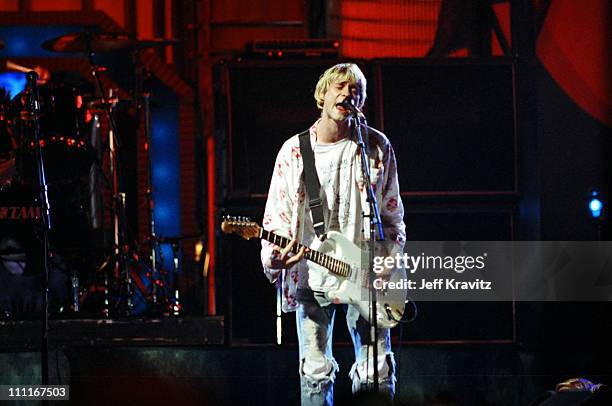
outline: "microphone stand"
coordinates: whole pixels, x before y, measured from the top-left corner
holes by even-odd
[[[372,187],[370,175],[369,159],[367,153],[367,148],[363,138],[361,129],[367,125],[365,119],[357,107],[351,105],[351,123],[361,154],[362,171],[367,192],[367,200],[369,204],[369,214],[362,213],[362,216],[369,219],[369,229],[370,237],[368,242],[369,246],[368,265],[370,304],[370,326],[371,330],[370,337],[373,344],[373,358],[374,362],[373,375],[373,389],[374,393],[379,393],[378,353],[378,344],[377,299],[374,285],[375,275],[373,271],[373,259],[375,246],[376,228],[378,229],[379,241],[384,241],[384,234],[377,200]]]
[[[32,131],[34,138],[37,169],[39,183],[38,196],[41,207],[42,235],[42,240],[44,260],[43,280],[41,289],[42,297],[42,328],[41,371],[42,385],[48,385],[48,374],[49,368],[48,364],[49,342],[48,338],[49,328],[49,305],[48,301],[49,287],[49,257],[50,253],[49,244],[49,233],[51,229],[51,218],[45,167],[40,142],[39,110],[40,106],[37,80],[39,75],[34,71],[30,71],[26,75],[30,87],[29,108],[32,114]]]

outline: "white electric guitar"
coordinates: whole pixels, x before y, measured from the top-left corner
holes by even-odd
[[[371,321],[369,296],[370,286],[367,261],[362,265],[363,259],[367,257],[360,248],[337,231],[329,231],[322,242],[315,238],[317,244],[310,247],[310,251],[306,251],[305,258],[321,267],[336,276],[338,283],[326,293],[327,299],[334,303],[351,304],[357,308],[362,317]],[[401,319],[404,313],[407,289],[382,289],[382,283],[374,285],[377,299],[376,318],[379,327],[388,328],[394,327]],[[246,239],[257,238],[266,240],[282,248],[286,247],[290,243],[290,239],[275,234],[264,229],[255,222],[251,221],[247,218],[225,217],[221,225],[223,233],[235,233]],[[405,268],[396,268],[385,281],[400,287],[402,281],[406,279]],[[296,244],[295,249],[296,253],[303,245]]]

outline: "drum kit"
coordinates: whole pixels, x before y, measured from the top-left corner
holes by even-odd
[[[11,61],[6,62],[6,69],[16,72],[37,72],[38,82],[30,83],[18,94],[12,95],[0,86],[0,279],[37,278],[43,261],[51,263],[50,280],[66,290],[51,287],[52,311],[77,316],[94,314],[105,317],[144,315],[180,315],[182,311],[177,281],[179,239],[173,242],[173,269],[165,269],[160,244],[168,239],[156,234],[152,210],[154,206],[152,185],[150,151],[147,147],[146,205],[149,224],[148,235],[140,245],[134,239],[126,209],[125,168],[122,164],[123,130],[117,123],[118,112],[123,108],[143,116],[145,145],[150,145],[150,93],[138,88],[129,100],[120,100],[113,89],[105,89],[101,77],[107,69],[93,63],[96,54],[118,51],[138,52],[145,49],[175,44],[175,40],[158,39],[141,41],[122,34],[85,32],[60,36],[44,42],[42,48],[59,53],[80,53],[88,58],[90,78],[86,79],[70,73],[55,72],[51,78],[47,69],[25,67]],[[45,176],[50,207],[50,261],[44,260],[41,237],[41,199],[40,167],[43,160],[44,156]],[[14,304],[15,293],[7,283],[0,289],[0,316],[15,317],[21,311]],[[144,74],[144,69],[140,66],[135,68],[137,77]],[[0,50],[5,46],[0,40]]]

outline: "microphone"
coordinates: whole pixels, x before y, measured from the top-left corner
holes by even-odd
[[[361,110],[354,104],[354,100],[351,96],[347,96],[339,105],[356,116],[361,118],[365,117]]]
[[[29,70],[26,74],[27,81],[29,82],[32,87],[37,86],[38,74],[33,70]]]
[[[32,110],[32,114],[38,114],[39,108],[39,99],[38,84],[37,82],[39,77],[37,73],[33,70],[26,73],[26,77],[30,88],[30,107]]]

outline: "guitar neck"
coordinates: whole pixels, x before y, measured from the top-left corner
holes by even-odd
[[[327,269],[334,274],[345,277],[349,276],[350,270],[350,266],[346,263],[321,252],[314,250],[310,250],[305,253],[305,258]],[[284,249],[289,244],[291,240],[285,237],[280,236],[272,232],[260,228],[260,238],[270,242]],[[297,243],[294,250],[299,251],[302,247],[309,248],[302,244]]]

